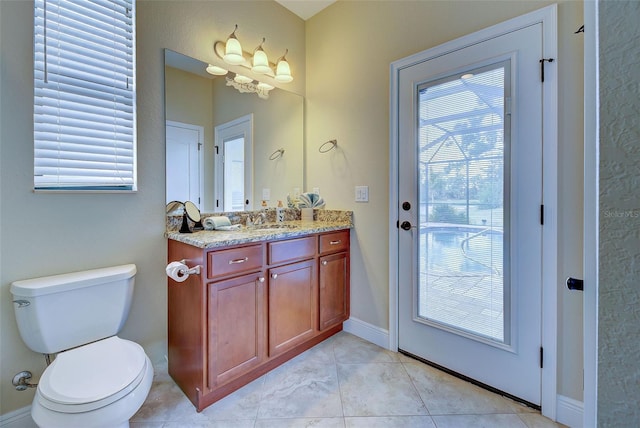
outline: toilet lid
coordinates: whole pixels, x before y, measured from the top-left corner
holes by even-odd
[[[45,400],[41,403],[46,407],[57,407],[51,410],[60,410],[58,405],[78,407],[78,411],[86,411],[104,406],[127,394],[131,389],[135,388],[143,377],[147,359],[142,347],[136,343],[113,336],[93,343],[60,353],[43,374],[38,385],[38,391]]]

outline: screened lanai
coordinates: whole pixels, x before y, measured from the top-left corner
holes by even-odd
[[[506,296],[504,291],[505,268],[508,264],[506,255],[505,225],[508,225],[508,198],[509,180],[505,173],[508,169],[509,149],[509,108],[509,62],[501,62],[425,83],[418,87],[418,169],[420,211],[419,218],[419,316],[437,324],[457,329],[497,341],[504,341]]]

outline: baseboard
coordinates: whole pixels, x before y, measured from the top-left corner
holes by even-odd
[[[145,352],[153,364],[161,363],[166,361],[167,349],[166,340],[149,343],[145,343],[143,346]]]
[[[31,417],[31,406],[27,406],[8,413],[0,415],[0,427],[5,428],[37,428],[37,426],[34,422]]]
[[[389,334],[388,330],[383,329],[353,317],[351,317],[343,323],[343,330],[386,349],[389,349]]]
[[[583,420],[584,406],[583,402],[561,395],[557,395],[556,420],[560,423],[568,426],[572,428],[579,428],[583,427]]]

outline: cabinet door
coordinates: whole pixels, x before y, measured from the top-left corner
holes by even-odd
[[[319,288],[320,286],[319,295],[320,329],[323,330],[345,321],[349,316],[349,254],[344,252],[321,257],[320,261]]]
[[[245,373],[262,362],[266,358],[265,335],[266,337],[265,308],[266,303],[265,294],[265,277],[260,272],[209,284],[209,305],[208,309],[209,321],[209,338],[208,351],[209,373],[209,388],[214,388]]]
[[[286,351],[314,336],[318,330],[317,325],[317,281],[315,260],[309,260],[288,265],[270,269],[268,277],[269,292],[268,290],[269,356],[271,357]]]

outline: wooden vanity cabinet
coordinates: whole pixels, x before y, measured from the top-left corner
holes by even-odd
[[[208,284],[208,349],[209,387],[211,389],[243,374],[262,363],[266,358],[265,348],[266,326],[266,312],[265,279],[262,272],[258,272]]]
[[[350,244],[350,237],[349,230],[325,234],[320,236],[319,279],[319,328],[323,330],[339,324],[348,319],[350,307],[350,294],[349,290],[350,264],[349,252]]]
[[[349,230],[215,249],[202,249],[169,239],[169,261],[185,259],[188,266],[202,265],[201,275],[192,275],[181,284],[168,278],[168,341],[169,373],[199,411],[343,329],[341,323],[349,317]]]

